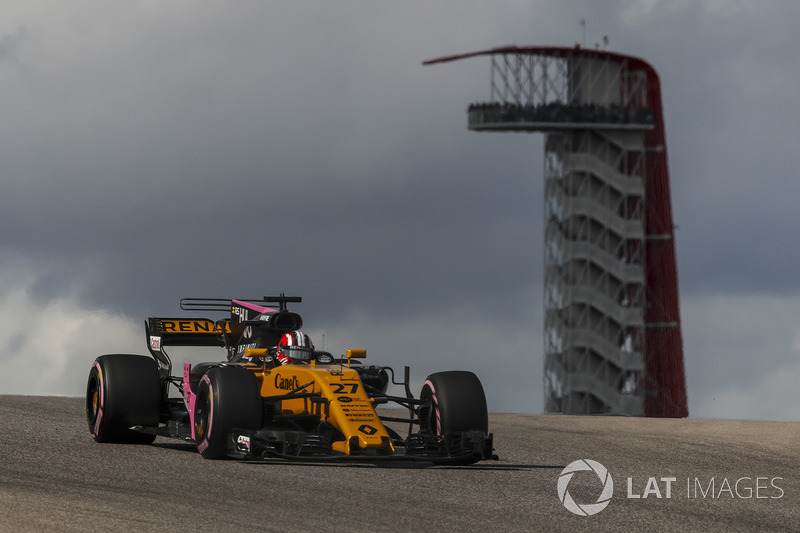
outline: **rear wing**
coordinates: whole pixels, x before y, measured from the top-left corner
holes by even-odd
[[[227,312],[229,317],[218,320],[212,320],[208,318],[162,317],[149,317],[145,324],[149,350],[158,363],[163,373],[171,373],[171,360],[163,348],[167,346],[205,346],[227,348],[230,358],[234,353],[240,340],[251,336],[253,328],[259,328],[261,336],[266,335],[276,344],[283,333],[302,327],[302,318],[297,313],[289,312],[286,303],[298,303],[302,301],[301,297],[280,295],[268,296],[258,299],[185,298],[180,301],[181,310],[197,312]],[[277,303],[277,309],[271,306]]]
[[[150,317],[145,325],[148,339],[152,349],[160,350],[161,346],[175,345],[180,346],[214,346],[225,347],[224,335],[230,334],[230,320],[226,319],[215,321],[205,318],[172,318]]]
[[[145,322],[146,335],[148,342],[148,349],[157,362],[162,374],[167,376],[171,373],[172,365],[170,358],[163,349],[166,346],[199,346],[226,347],[228,343],[226,337],[230,332],[230,320],[226,319],[215,321],[205,318],[173,318],[151,317]]]

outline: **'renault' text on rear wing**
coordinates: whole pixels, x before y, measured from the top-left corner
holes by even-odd
[[[223,335],[230,333],[230,320],[226,319],[214,321],[206,318],[176,318],[150,317],[146,323],[147,335],[152,349],[158,350],[163,346],[225,346]]]
[[[172,364],[170,358],[164,350],[164,346],[194,346],[227,347],[226,335],[230,334],[230,318],[215,321],[205,318],[193,318],[149,317],[145,324],[149,350],[157,362],[162,372],[170,373]]]

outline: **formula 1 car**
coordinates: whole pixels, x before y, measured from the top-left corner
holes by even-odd
[[[284,335],[302,328],[302,316],[287,309],[287,303],[301,303],[301,298],[282,295],[260,299],[219,299],[187,298],[180,301],[182,310],[231,313],[226,319],[150,317],[144,324],[152,357],[123,354],[102,355],[94,361],[89,374],[86,397],[86,413],[91,436],[98,442],[150,444],[158,435],[195,443],[203,458],[335,460],[377,461],[395,459],[430,462],[436,464],[469,464],[493,457],[493,435],[488,432],[488,414],[483,386],[475,374],[467,371],[440,372],[427,376],[418,399],[410,391],[408,365],[400,382],[391,367],[361,364],[367,351],[348,349],[344,357],[335,358],[328,352],[309,349],[292,351],[291,364],[279,364],[276,350]],[[226,362],[184,364],[182,376],[172,376],[172,362],[164,349],[168,346],[217,346],[227,350]],[[375,407],[392,402],[408,411],[408,416],[381,416]],[[383,422],[409,425],[405,437]],[[402,397],[386,393],[390,384],[404,388]],[[179,397],[169,395],[177,390]]]

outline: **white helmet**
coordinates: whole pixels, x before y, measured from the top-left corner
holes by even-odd
[[[314,351],[314,346],[308,335],[299,331],[292,331],[283,335],[277,347],[277,351],[276,355],[282,365],[299,361],[305,362],[310,360]]]

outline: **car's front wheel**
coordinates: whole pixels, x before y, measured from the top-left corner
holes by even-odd
[[[194,435],[198,450],[204,458],[211,459],[224,458],[227,454],[229,432],[234,428],[251,429],[258,429],[261,423],[262,403],[257,379],[252,372],[235,366],[213,367],[205,373],[199,382],[194,414]]]
[[[488,433],[488,413],[484,390],[480,381],[474,373],[466,371],[449,371],[432,374],[424,382],[420,396],[422,403],[418,412],[421,435],[438,439],[444,447],[444,455],[432,459],[434,463],[443,463],[469,465],[491,455],[491,437]]]
[[[431,374],[424,382],[420,396],[423,404],[420,410],[420,431],[427,434],[440,435],[470,431],[488,432],[488,413],[484,390],[479,379],[474,373],[467,371],[448,371]]]

